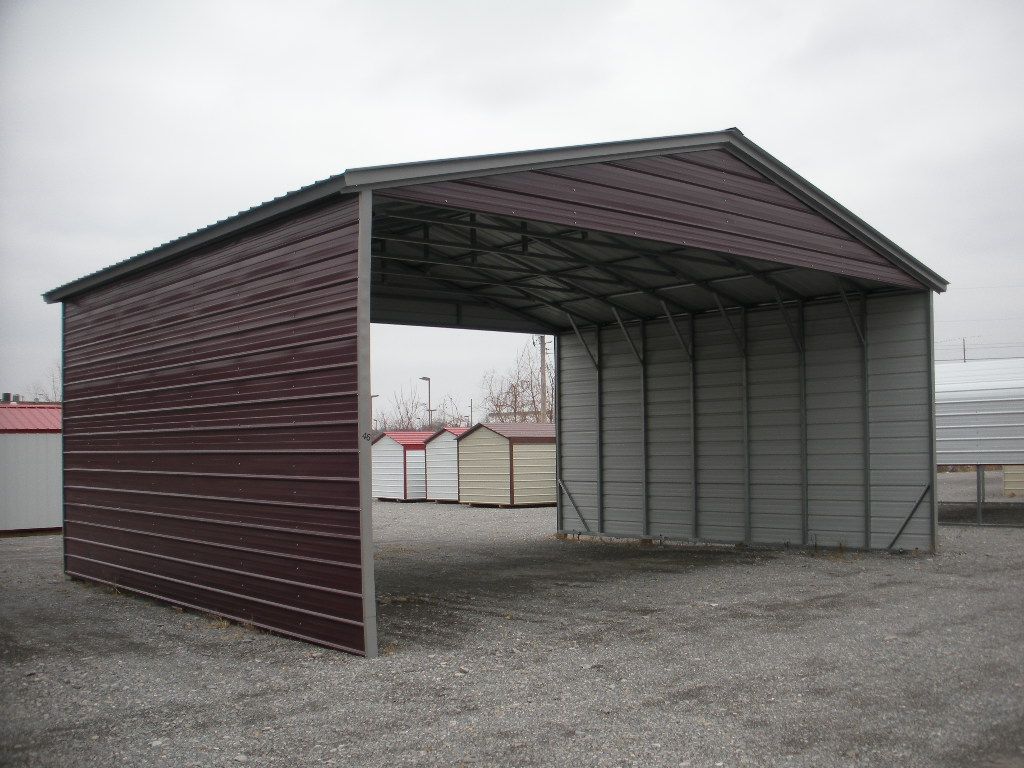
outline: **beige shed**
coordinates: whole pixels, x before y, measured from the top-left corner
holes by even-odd
[[[555,427],[553,423],[541,424],[516,423],[512,424],[478,424],[458,438],[459,501],[465,504],[507,506],[543,506],[556,504],[555,445]]]

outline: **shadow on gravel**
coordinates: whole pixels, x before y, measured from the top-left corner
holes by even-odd
[[[517,627],[565,623],[565,604],[599,613],[607,608],[606,602],[625,580],[646,575],[689,574],[704,569],[764,563],[778,555],[760,550],[662,545],[644,546],[632,540],[556,540],[552,537],[533,541],[496,544],[449,542],[443,546],[435,542],[382,546],[376,561],[379,630],[384,649],[410,646],[439,649],[460,645],[467,634],[476,631],[482,621],[515,621]],[[652,615],[661,609],[634,605],[624,611],[641,617]]]

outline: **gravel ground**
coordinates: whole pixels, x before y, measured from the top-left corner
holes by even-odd
[[[377,513],[380,628],[384,655],[369,662],[62,578],[58,537],[0,539],[0,764],[16,766],[414,766],[1024,766],[1024,530],[943,528],[940,556],[828,554],[639,546],[636,542],[555,541],[552,510],[479,510],[452,506],[380,504]]]

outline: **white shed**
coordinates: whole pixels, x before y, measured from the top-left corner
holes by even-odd
[[[426,498],[425,441],[432,435],[433,431],[388,431],[377,436],[372,445],[372,494],[376,499],[399,500],[422,500]]]
[[[62,466],[61,405],[49,403],[0,404],[0,532],[44,530],[61,528],[63,523],[62,504]]]
[[[533,506],[554,505],[556,501],[556,485],[555,464],[556,450],[555,427],[553,423],[539,424],[518,423],[514,424],[477,424],[458,438],[459,501],[468,504],[510,506]]]
[[[457,438],[469,430],[464,427],[444,427],[427,439],[425,445],[426,479],[426,496],[427,500],[455,502],[459,500],[458,469],[458,455]]]

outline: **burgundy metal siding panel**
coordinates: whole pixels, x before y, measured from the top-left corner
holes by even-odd
[[[722,150],[708,150],[689,154],[575,166],[570,168],[500,174],[462,181],[439,182],[388,189],[389,197],[493,213],[673,243],[911,287],[922,286],[881,256],[768,180]]]
[[[357,410],[357,200],[352,198],[304,212],[263,230],[96,289],[67,303],[65,330],[65,539],[68,573],[244,621],[285,634],[360,653],[364,652]]]

